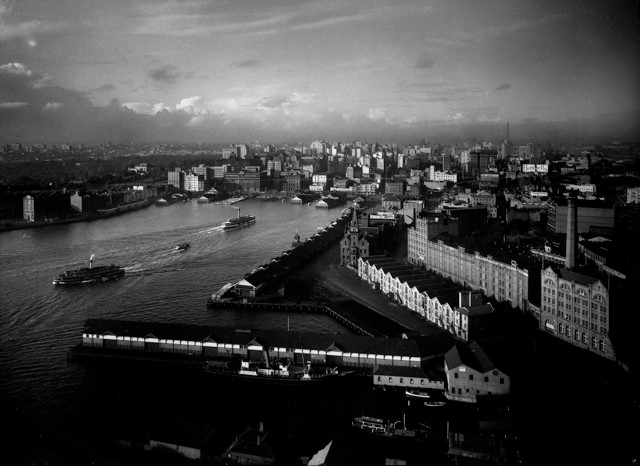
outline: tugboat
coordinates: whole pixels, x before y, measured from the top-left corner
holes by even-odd
[[[248,226],[255,223],[256,219],[255,215],[246,215],[240,216],[240,208],[237,208],[238,212],[238,216],[235,218],[230,218],[221,224],[223,230],[227,230],[239,228]]]
[[[185,251],[190,248],[190,244],[188,243],[182,243],[178,245],[174,248],[178,251]]]
[[[112,280],[116,280],[125,275],[125,270],[120,266],[112,264],[113,265],[93,267],[93,259],[94,255],[91,255],[89,262],[89,267],[85,267],[74,270],[64,272],[52,281],[54,285],[68,285],[83,284],[95,282],[102,282]]]

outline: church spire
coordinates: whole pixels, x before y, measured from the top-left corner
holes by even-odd
[[[356,233],[356,235],[359,231],[359,227],[358,223],[357,212],[356,203],[354,202],[352,219],[350,223],[350,229],[349,229],[351,233]]]

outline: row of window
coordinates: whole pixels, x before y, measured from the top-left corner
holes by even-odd
[[[592,348],[597,349],[603,352],[606,350],[606,344],[604,340],[600,339],[598,340],[594,335],[591,339],[591,344]],[[579,332],[579,330],[574,330],[573,334],[574,340],[582,343],[587,345],[587,336],[585,332]],[[563,326],[563,324],[559,324],[559,333],[567,336],[571,336],[571,330],[570,326]],[[603,334],[606,334],[606,332],[603,328]]]
[[[474,379],[474,374],[470,374],[472,373],[468,374],[468,379],[469,381],[473,381]],[[454,379],[459,379],[459,372],[455,372],[454,375]],[[489,378],[488,376],[484,376],[484,381],[485,383],[489,383]],[[502,376],[499,380],[499,383],[503,385],[505,380]]]
[[[424,386],[425,384],[425,379],[419,379],[420,381],[420,385]],[[389,383],[394,383],[393,377],[389,377],[388,380]],[[401,377],[399,380],[399,384],[403,384],[405,380]],[[414,379],[410,377],[409,382],[412,385],[414,385]],[[382,382],[382,376],[378,376],[377,379],[378,382]]]

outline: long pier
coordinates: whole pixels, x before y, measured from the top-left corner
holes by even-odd
[[[369,325],[353,316],[348,315],[340,309],[335,309],[328,305],[311,303],[304,304],[292,303],[249,302],[232,301],[230,302],[220,302],[211,300],[208,304],[209,307],[223,309],[236,309],[262,311],[273,311],[299,313],[324,313],[359,334],[367,336],[384,336]]]

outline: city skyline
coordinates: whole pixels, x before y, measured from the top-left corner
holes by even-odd
[[[558,140],[593,142],[635,139],[639,133],[638,112],[640,64],[637,2],[506,2],[380,1],[373,4],[353,1],[297,2],[119,1],[16,2],[0,1],[0,142],[9,143],[127,141],[196,142],[334,140],[470,141],[479,138],[497,141],[505,138],[508,120],[514,142]]]

